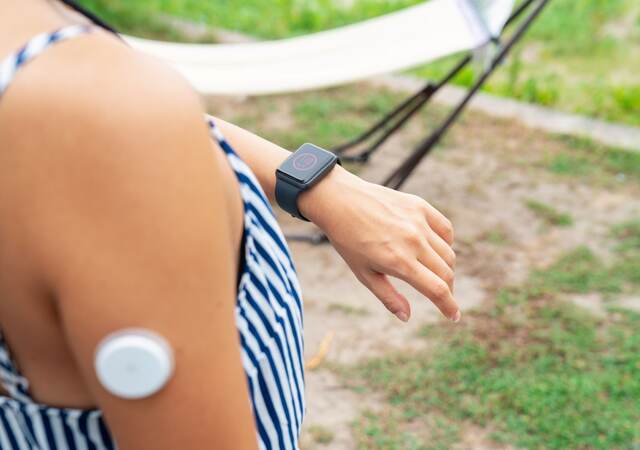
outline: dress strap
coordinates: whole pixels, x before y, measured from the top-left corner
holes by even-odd
[[[0,64],[0,98],[8,88],[20,68],[24,65],[55,44],[77,36],[85,34],[91,31],[93,27],[89,25],[80,25],[76,24],[65,27],[53,32],[48,32],[40,34],[32,38],[22,48],[6,57]]]
[[[0,332],[0,383],[11,397],[25,403],[31,403],[32,401],[29,390],[29,382],[19,371],[15,362],[12,358],[7,344],[1,331]]]
[[[237,156],[233,148],[229,144],[220,129],[216,124],[214,119],[211,115],[205,114],[205,120],[208,126],[211,136],[223,150],[227,155],[232,155]]]

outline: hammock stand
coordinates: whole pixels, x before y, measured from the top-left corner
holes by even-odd
[[[469,103],[504,60],[513,48],[522,38],[551,0],[525,0],[510,16],[504,28],[512,27],[518,19],[522,18],[521,22],[506,40],[497,37],[492,40],[499,50],[488,63],[485,69],[472,85],[464,97],[443,120],[434,131],[419,143],[408,157],[383,180],[381,184],[392,189],[401,189],[418,165],[435,147],[464,110]],[[468,52],[439,82],[428,82],[417,92],[406,99],[361,135],[345,143],[336,146],[330,149],[344,161],[360,164],[366,164],[374,153],[392,136],[396,133],[427,104],[437,92],[473,61],[473,52]],[[287,233],[288,240],[309,242],[313,244],[319,244],[328,242],[327,236],[320,232],[316,232],[309,234],[299,234]],[[353,153],[353,149],[368,143],[361,151]]]

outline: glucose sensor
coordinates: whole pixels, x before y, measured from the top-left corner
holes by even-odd
[[[151,331],[143,329],[125,329],[112,334],[103,339],[97,348],[95,356],[95,368],[99,381],[106,390],[116,396],[127,399],[139,399],[151,396],[161,390],[171,378],[174,368],[173,352],[167,341],[161,336]]]

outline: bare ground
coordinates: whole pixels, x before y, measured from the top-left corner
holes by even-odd
[[[560,177],[549,172],[542,165],[543,158],[563,149],[564,144],[549,136],[526,128],[513,121],[496,120],[477,114],[468,114],[453,130],[441,148],[421,164],[405,187],[406,191],[422,196],[446,213],[454,223],[456,231],[458,262],[455,294],[463,311],[473,308],[488,308],[491,302],[486,301],[501,286],[522,281],[531,269],[547,264],[563,252],[583,244],[606,256],[611,244],[609,230],[611,225],[640,215],[639,186],[634,183],[589,183],[583,179]],[[356,449],[352,426],[363,410],[382,410],[385,406],[384,400],[349,391],[331,370],[332,365],[353,363],[382,354],[429,346],[428,340],[417,337],[418,330],[430,322],[442,320],[428,301],[406,286],[400,286],[411,302],[413,310],[411,322],[404,324],[388,313],[366,289],[360,285],[336,252],[329,245],[317,246],[300,243],[291,243],[302,285],[305,301],[305,343],[307,360],[316,354],[322,340],[331,332],[335,332],[328,354],[320,368],[306,372],[308,413],[302,443],[304,450],[329,448],[339,450]],[[409,150],[425,131],[415,122],[399,136],[389,141],[360,174],[367,179],[380,180]],[[524,205],[528,199],[535,199],[571,215],[574,220],[573,226],[560,228],[546,225]],[[257,121],[268,121],[269,126],[292,126],[291,105],[297,97],[274,98],[272,112]],[[505,449],[487,439],[487,431],[470,425],[458,447],[462,449]],[[225,117],[252,114],[253,101],[213,102],[215,112]],[[574,302],[597,314],[602,311],[602,299],[597,295],[575,297]],[[308,431],[312,426],[322,426],[334,434],[329,444],[316,443]],[[298,229],[302,226],[282,214],[280,218],[285,230]],[[621,306],[637,309],[640,299],[632,297],[620,300]]]

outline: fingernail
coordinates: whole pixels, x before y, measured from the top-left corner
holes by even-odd
[[[458,323],[461,319],[461,314],[460,310],[458,310],[451,319],[454,323]]]
[[[404,322],[407,322],[409,319],[409,317],[406,312],[400,311],[395,314],[398,319]]]

